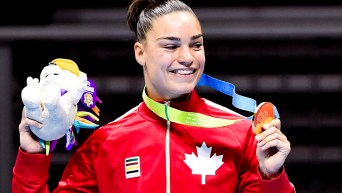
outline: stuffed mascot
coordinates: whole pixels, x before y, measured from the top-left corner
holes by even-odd
[[[84,72],[80,71],[76,63],[70,59],[57,58],[44,67],[40,74],[40,80],[29,76],[27,79],[27,85],[21,90],[21,96],[24,106],[24,112],[28,118],[35,120],[43,124],[42,128],[38,128],[30,126],[31,131],[39,138],[40,143],[46,150],[46,154],[53,150],[56,145],[58,139],[66,135],[66,149],[70,150],[73,145],[76,145],[76,142],[73,128],[75,128],[78,134],[80,128],[96,128],[98,125],[93,122],[98,121],[99,111],[96,105],[96,102],[102,103],[100,99],[96,96],[96,87],[93,81],[87,80],[87,76]]]

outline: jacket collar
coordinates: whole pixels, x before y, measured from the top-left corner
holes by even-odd
[[[188,99],[180,101],[170,101],[169,105],[174,108],[178,109],[179,110],[191,112],[203,112],[205,103],[204,102],[204,101],[198,94],[194,89],[190,94],[190,96]],[[139,113],[143,116],[149,117],[155,119],[163,119],[161,118],[150,110],[144,102],[143,101],[139,108]],[[156,101],[163,104],[164,104],[168,101]]]

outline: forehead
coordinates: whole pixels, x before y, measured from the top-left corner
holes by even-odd
[[[185,11],[177,11],[179,12],[174,12],[155,18],[153,22],[152,23],[152,27],[150,31],[150,34],[154,36],[171,36],[178,37],[185,34],[191,34],[191,36],[195,35],[202,34],[201,26],[196,16],[189,12]]]

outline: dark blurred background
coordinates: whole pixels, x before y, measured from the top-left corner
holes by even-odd
[[[326,1],[291,1],[272,3],[268,1],[251,1],[194,0],[185,2],[194,9],[202,23],[205,40],[204,44],[207,58],[205,73],[235,84],[237,93],[254,98],[259,102],[270,101],[276,105],[281,117],[283,131],[291,141],[292,150],[285,164],[289,177],[299,193],[342,193],[342,155],[341,104],[339,100],[342,96],[342,70],[340,66],[342,62],[342,2]],[[55,58],[68,58],[74,60],[85,73],[97,84],[98,94],[103,103],[98,105],[101,111],[100,124],[104,124],[115,119],[142,101],[141,92],[143,87],[142,70],[135,60],[133,53],[133,37],[125,23],[128,1],[75,1],[38,2],[12,2],[5,6],[0,6],[0,76],[1,106],[0,119],[2,126],[0,130],[0,192],[5,193],[11,192],[10,184],[14,162],[19,144],[17,127],[20,121],[22,105],[20,94],[28,76],[38,77],[42,68]],[[64,138],[58,142],[51,166],[49,183],[52,190],[56,186],[65,165],[75,149],[68,151],[64,149]],[[231,108],[231,98],[211,89],[201,89],[202,96]],[[93,131],[82,130],[76,137],[80,145]]]

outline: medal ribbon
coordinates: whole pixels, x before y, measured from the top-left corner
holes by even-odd
[[[239,119],[231,120],[213,117],[196,112],[192,112],[182,111],[169,106],[167,104],[163,104],[159,103],[148,97],[145,91],[145,87],[144,87],[142,96],[145,103],[149,109],[159,116],[164,119],[172,122],[191,126],[195,126],[208,128],[225,126],[233,124],[244,119]],[[257,107],[254,99],[240,95],[235,92],[235,86],[231,83],[216,79],[203,73],[197,85],[198,86],[208,86],[221,92],[232,97],[232,104],[237,108],[254,113]],[[279,119],[279,115],[275,107],[274,109],[275,117]],[[248,119],[252,119],[253,115],[247,118]]]
[[[144,87],[143,94],[143,99],[148,108],[154,112],[154,113],[163,118],[169,121],[190,126],[205,127],[205,128],[218,127],[230,125],[239,121],[243,119],[230,120],[212,117],[200,113],[194,112],[188,112],[179,110],[175,108],[171,107],[166,104],[162,104],[155,101],[148,97],[146,93]]]
[[[235,92],[235,86],[231,83],[216,79],[204,73],[203,73],[201,77],[201,78],[197,84],[197,86],[208,86],[214,89],[232,97],[232,105],[237,108],[243,110],[250,112],[255,113],[257,106],[257,104],[255,100],[251,98],[240,95]],[[278,112],[276,108],[274,108],[275,117],[278,118],[280,117]],[[248,119],[252,119],[253,115],[249,117],[248,118]]]

